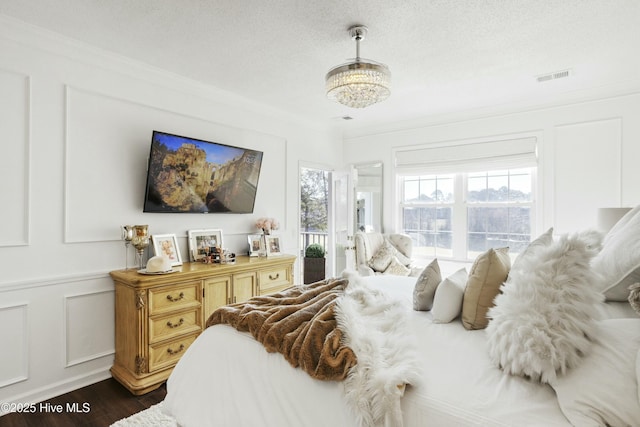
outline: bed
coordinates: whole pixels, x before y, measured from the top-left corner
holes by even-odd
[[[636,363],[640,342],[640,317],[627,301],[609,301],[596,305],[598,310],[592,347],[579,366],[558,374],[558,378],[543,382],[509,372],[496,365],[490,354],[490,332],[484,329],[471,330],[464,326],[459,315],[447,323],[434,320],[434,310],[414,311],[416,277],[376,276],[354,279],[358,284],[381,294],[402,308],[406,316],[402,327],[405,335],[413,344],[413,356],[420,376],[411,378],[399,400],[399,419],[389,416],[371,425],[400,426],[578,426],[619,425],[640,425],[640,410]],[[175,418],[180,426],[294,426],[307,427],[364,425],[345,398],[345,385],[339,381],[318,381],[301,370],[292,368],[281,354],[268,352],[249,332],[240,332],[231,326],[220,324],[207,328],[192,345],[178,363],[167,383],[167,392],[162,412]],[[537,241],[531,247],[548,245]],[[608,243],[605,237],[604,254]]]

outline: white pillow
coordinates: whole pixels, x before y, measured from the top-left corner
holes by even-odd
[[[562,412],[573,425],[582,427],[595,426],[640,426],[640,405],[638,392],[637,363],[637,355],[640,348],[640,319],[611,319],[598,322],[597,328],[599,340],[593,344],[591,352],[578,367],[569,371],[550,382],[556,393]]]
[[[514,261],[510,270],[510,274],[511,276],[511,271],[516,270],[522,267],[522,262],[528,257],[534,255],[535,251],[542,247],[549,246],[553,241],[553,226],[544,233],[539,236],[526,247],[524,251],[519,254]]]
[[[526,376],[545,383],[555,379],[557,371],[561,373],[578,365],[583,355],[589,352],[593,330],[598,314],[598,305],[603,297],[597,289],[589,263],[600,247],[602,235],[594,230],[568,236],[564,235],[548,246],[541,246],[521,261],[521,266],[510,274],[509,280],[502,286],[502,292],[494,298],[495,305],[488,311],[489,322],[487,332],[489,355],[492,362],[509,374]]]
[[[444,279],[437,287],[435,291],[433,306],[431,310],[432,314],[433,323],[449,323],[461,314],[465,286],[468,276],[466,269],[462,268],[452,275]]]
[[[629,294],[628,286],[640,281],[640,205],[630,211],[606,234],[602,251],[593,259],[593,268],[602,278],[599,288],[604,294],[607,300],[614,301],[626,301]]]

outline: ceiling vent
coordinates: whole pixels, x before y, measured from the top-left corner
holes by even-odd
[[[564,78],[571,76],[571,71],[572,70],[568,69],[567,70],[557,71],[555,72],[542,75],[536,77],[537,82],[541,83],[553,80]]]

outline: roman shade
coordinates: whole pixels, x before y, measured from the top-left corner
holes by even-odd
[[[462,142],[441,143],[409,149],[400,149],[395,151],[395,163],[396,173],[402,175],[423,174],[440,174],[521,168],[522,167],[533,167],[537,165],[537,137],[526,137],[522,138],[477,142],[460,141]]]

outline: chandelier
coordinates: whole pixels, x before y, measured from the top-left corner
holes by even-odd
[[[332,68],[326,75],[326,87],[327,97],[340,103],[353,108],[363,108],[385,100],[390,96],[390,71],[386,65],[372,61],[360,58],[360,41],[364,39],[367,33],[367,26],[354,26],[349,29],[349,34],[356,42],[356,58],[352,61]]]

